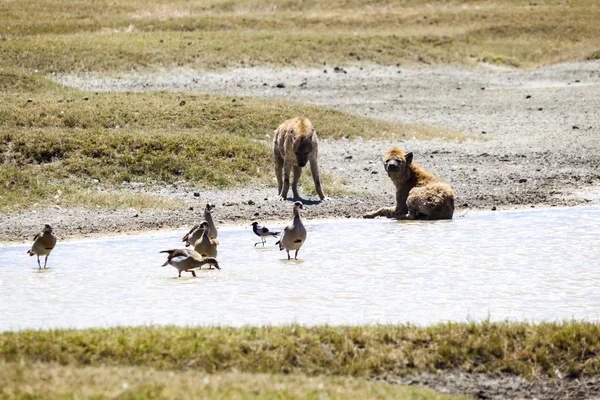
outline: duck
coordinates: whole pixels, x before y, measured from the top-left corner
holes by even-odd
[[[287,250],[288,260],[291,260],[289,250],[295,250],[295,254],[294,259],[297,260],[298,252],[306,240],[307,234],[306,230],[300,218],[300,214],[299,210],[303,208],[303,204],[299,201],[294,202],[293,214],[294,218],[292,224],[285,228],[282,238],[275,245],[279,245],[280,251],[284,249]]]
[[[209,231],[209,238],[216,239],[218,235],[217,229],[212,218],[212,213],[215,207],[215,205],[211,203],[207,203],[205,207],[203,216],[205,221],[208,223]],[[199,224],[193,226],[187,234],[182,238],[182,242],[185,242],[185,246],[188,247],[193,244],[202,237],[202,230]]]
[[[258,222],[254,221],[252,224],[254,234],[255,234],[260,237],[261,241],[254,244],[255,247],[258,243],[260,243],[264,246],[267,237],[272,236],[272,237],[276,237],[281,233],[279,232],[274,232],[270,231],[267,227],[258,225]]]
[[[178,277],[180,277],[183,271],[192,273],[193,277],[197,277],[194,271],[195,268],[201,269],[202,266],[208,264],[211,268],[214,267],[219,270],[221,269],[216,259],[212,257],[208,257],[204,258],[194,250],[188,249],[172,249],[160,251],[160,253],[168,253],[167,261],[161,265],[163,267],[169,264],[177,269],[179,273]]]
[[[53,229],[50,224],[45,224],[45,225],[41,232],[36,234],[33,239],[34,241],[31,249],[26,252],[31,256],[37,255],[37,260],[39,269],[42,269],[39,257],[41,256],[45,256],[44,269],[48,268],[47,267],[47,261],[48,257],[55,246],[57,241],[56,237],[53,233]]]
[[[204,257],[217,257],[217,246],[219,245],[219,241],[216,239],[211,239],[209,236],[209,225],[207,221],[202,221],[198,228],[202,230],[202,236],[198,240],[194,242],[194,250]]]

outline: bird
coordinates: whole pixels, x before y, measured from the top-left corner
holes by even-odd
[[[192,272],[193,277],[197,277],[194,271],[195,268],[201,269],[202,266],[207,264],[212,267],[214,267],[219,270],[221,269],[216,259],[212,257],[208,257],[204,258],[194,250],[186,249],[172,249],[168,250],[160,251],[160,253],[168,253],[168,257],[166,262],[161,266],[163,267],[169,264],[176,268],[179,273],[178,277],[181,277],[181,271]]]
[[[182,239],[183,242],[185,242],[185,246],[188,247],[193,244],[202,237],[203,231],[203,229],[201,229],[199,224],[193,226],[190,230]]]
[[[260,237],[261,241],[262,242],[257,242],[253,245],[255,246],[259,243],[260,243],[264,246],[267,237],[271,236],[276,237],[281,233],[279,232],[272,232],[266,227],[262,226],[262,227],[257,224],[259,223],[255,221],[252,224],[254,234],[255,234]]]
[[[209,231],[209,238],[216,239],[218,235],[218,232],[212,218],[212,212],[215,208],[215,204],[207,203],[203,214],[204,220],[208,223]],[[185,246],[187,247],[194,244],[198,240],[202,237],[202,231],[199,224],[193,226],[190,230],[182,239],[183,242],[185,242]]]
[[[40,262],[39,255],[45,255],[45,259],[44,268],[48,268],[46,266],[48,257],[55,246],[57,240],[53,233],[53,228],[49,224],[45,224],[45,225],[42,231],[36,234],[33,238],[34,242],[31,249],[26,252],[31,256],[37,255],[37,258],[39,269],[42,269]]]
[[[303,204],[299,201],[294,202],[293,214],[294,218],[292,224],[286,227],[282,237],[275,245],[279,244],[280,251],[284,249],[287,251],[288,259],[290,261],[290,250],[295,250],[295,254],[294,259],[297,260],[298,251],[305,242],[307,234],[306,230],[300,218],[299,210],[303,208]]]
[[[204,257],[217,257],[217,246],[219,245],[219,241],[216,239],[211,239],[208,234],[209,230],[209,226],[207,221],[202,221],[198,228],[202,230],[202,234],[201,238],[194,242],[194,250]]]
[[[210,239],[216,239],[218,235],[218,232],[213,220],[212,215],[213,210],[215,209],[215,205],[211,203],[207,203],[205,207],[204,214],[203,213],[204,222],[205,220],[208,224],[208,229],[209,227],[208,235]]]

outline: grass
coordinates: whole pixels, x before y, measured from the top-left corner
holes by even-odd
[[[418,372],[458,371],[472,373],[519,375],[528,378],[549,378],[560,376],[567,378],[598,377],[600,369],[600,326],[594,323],[578,322],[544,323],[533,325],[525,323],[482,323],[445,324],[428,327],[405,326],[319,327],[286,326],[282,327],[206,328],[152,327],[8,332],[0,334],[0,360],[7,363],[54,363],[72,367],[95,366],[139,366],[162,370],[192,370],[211,374],[235,371],[245,373],[292,374],[364,377],[395,376]]]
[[[327,108],[290,102],[211,95],[167,93],[87,93],[61,86],[35,74],[12,67],[0,70],[5,78],[0,83],[0,211],[27,209],[37,203],[42,206],[58,204],[106,208],[126,207],[172,209],[183,206],[178,202],[169,202],[149,194],[132,194],[122,190],[122,183],[134,182],[144,184],[148,188],[184,181],[197,188],[222,188],[272,182],[271,139],[274,129],[284,120],[298,115],[309,116],[318,128],[322,139],[355,138],[437,138],[462,139],[467,137],[460,133],[433,128],[395,124],[352,115]],[[98,184],[110,193],[98,193]]]
[[[144,367],[120,367],[112,366],[76,368],[54,364],[39,364],[23,365],[12,363],[0,365],[0,386],[7,398],[53,398],[70,399],[74,398],[163,399],[249,399],[376,399],[412,399],[428,400],[465,399],[461,396],[442,395],[426,389],[376,382],[346,377],[309,377],[302,375],[228,373],[210,374],[194,371],[161,371]]]
[[[0,48],[5,66],[37,69],[44,72],[123,71],[189,66],[201,68],[219,68],[235,66],[275,65],[312,66],[372,63],[388,65],[405,64],[470,64],[481,61],[528,68],[570,60],[597,59],[600,39],[600,4],[594,0],[540,0],[533,2],[518,0],[446,0],[422,1],[414,0],[392,1],[348,0],[341,2],[247,0],[243,1],[217,0],[170,1],[158,0],[97,1],[37,0],[13,1],[0,5]]]

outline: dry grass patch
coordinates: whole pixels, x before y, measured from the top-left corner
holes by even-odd
[[[36,363],[31,365],[9,364],[0,365],[0,386],[8,398],[66,398],[173,399],[308,399],[414,399],[429,400],[464,399],[464,397],[443,395],[427,389],[373,382],[362,379],[343,377],[308,377],[304,375],[229,373],[210,374],[194,371],[160,371],[144,367],[75,367]]]
[[[488,0],[387,1],[355,0],[339,2],[296,1],[280,2],[253,0],[234,2],[224,0],[154,1],[129,0],[117,2],[105,1],[26,0],[4,2],[0,15],[0,47],[5,65],[39,69],[45,72],[119,71],[187,65],[202,68],[218,68],[245,65],[292,65],[299,66],[346,65],[359,62],[383,64],[449,63],[466,64],[482,61],[526,67],[533,67],[570,60],[584,60],[597,55],[600,38],[600,3],[594,0],[555,1],[543,0],[532,2],[517,0],[498,1]]]

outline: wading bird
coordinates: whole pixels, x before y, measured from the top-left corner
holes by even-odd
[[[37,258],[39,269],[42,269],[39,257],[40,255],[45,256],[44,268],[48,268],[46,266],[48,257],[55,246],[57,240],[53,233],[53,230],[51,226],[46,223],[42,231],[36,234],[33,238],[34,242],[31,249],[26,252],[31,256],[37,255]]]
[[[300,218],[299,210],[303,208],[303,204],[297,200],[294,204],[293,213],[294,218],[292,224],[285,228],[282,238],[275,244],[279,244],[280,251],[284,249],[287,251],[288,260],[290,260],[289,250],[295,250],[295,254],[294,259],[297,260],[298,251],[305,241],[307,234],[306,230]]]
[[[279,232],[271,232],[267,227],[261,226],[258,225],[258,222],[253,222],[252,225],[254,234],[260,237],[261,241],[254,244],[255,247],[258,243],[260,243],[264,246],[267,237],[276,237],[281,233]]]

